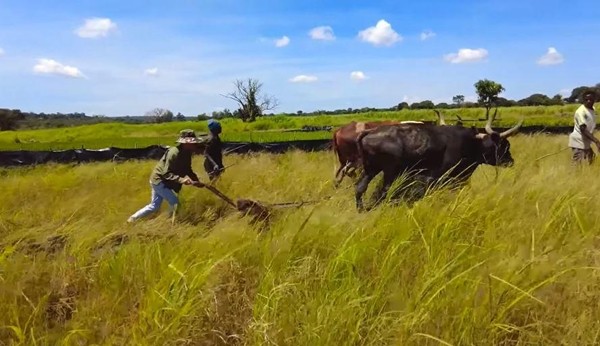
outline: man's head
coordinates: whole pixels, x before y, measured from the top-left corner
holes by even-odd
[[[586,90],[582,95],[582,103],[588,108],[592,109],[594,104],[596,101],[596,95],[595,91],[591,90]]]
[[[181,146],[184,150],[193,152],[197,150],[198,143],[200,143],[200,139],[196,136],[194,131],[190,129],[187,129],[180,131],[180,135],[176,142]]]
[[[221,133],[222,129],[220,124],[218,121],[213,119],[209,119],[208,122],[208,128],[209,130],[212,134],[217,135]]]

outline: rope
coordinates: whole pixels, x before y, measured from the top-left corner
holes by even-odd
[[[228,155],[229,153],[244,147],[248,145],[249,144],[244,144],[237,146],[238,147],[230,148],[230,149],[223,152],[223,155]]]
[[[305,201],[293,202],[287,202],[279,203],[269,204],[269,207],[300,207],[304,205],[310,204],[314,204],[319,203],[332,198],[334,196],[328,196],[322,198],[318,200]]]
[[[552,156],[556,155],[566,150],[570,149],[570,147],[567,147],[562,149],[557,152],[545,155],[534,160],[534,162],[536,162],[542,159]]]

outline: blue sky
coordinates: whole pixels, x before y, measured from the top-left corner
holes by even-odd
[[[141,115],[157,106],[190,115],[236,107],[233,102],[219,95],[232,91],[235,79],[253,77],[263,82],[265,91],[279,99],[279,112],[303,110],[373,107],[390,107],[403,101],[414,102],[429,99],[435,102],[451,102],[452,95],[461,94],[474,101],[474,82],[485,77],[505,85],[504,97],[519,99],[537,92],[553,95],[576,87],[600,82],[598,33],[600,28],[600,2],[596,0],[526,0],[342,1],[174,0],[168,1],[114,0],[98,1],[0,0],[0,106],[38,112],[85,112],[89,115]]]

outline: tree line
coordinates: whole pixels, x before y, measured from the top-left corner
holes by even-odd
[[[155,108],[140,116],[132,116],[108,117],[101,115],[88,116],[84,113],[43,113],[23,112],[18,109],[0,109],[0,131],[23,129],[29,129],[71,126],[115,122],[132,124],[157,123],[180,121],[234,118],[238,118],[245,122],[255,121],[258,117],[276,115],[272,111],[278,106],[279,102],[275,97],[265,94],[263,90],[263,84],[255,79],[250,78],[246,80],[237,80],[234,84],[235,90],[223,96],[236,102],[238,108],[234,110],[225,109],[221,111],[214,111],[210,116],[204,113],[193,116],[186,116],[180,113],[175,114],[170,110],[162,108]],[[477,81],[474,85],[478,98],[477,102],[467,102],[464,95],[455,95],[452,99],[452,103],[440,103],[436,104],[430,100],[412,103],[402,102],[388,108],[374,108],[370,107],[329,110],[319,110],[312,112],[278,113],[280,115],[299,116],[335,115],[387,111],[395,111],[407,109],[440,109],[485,107],[487,119],[492,108],[497,107],[532,106],[546,106],[570,104],[580,102],[580,97],[586,90],[594,90],[600,97],[600,83],[593,86],[580,86],[572,90],[570,96],[564,98],[558,94],[551,97],[539,93],[533,94],[526,98],[519,100],[509,100],[499,95],[506,90],[501,84],[490,80],[485,79]]]

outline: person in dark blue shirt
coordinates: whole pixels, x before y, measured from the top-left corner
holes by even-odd
[[[208,175],[211,182],[220,176],[224,170],[222,159],[223,155],[222,153],[223,145],[219,135],[222,131],[221,124],[217,120],[211,119],[208,122],[208,128],[210,133],[206,143],[204,167],[206,172]]]

